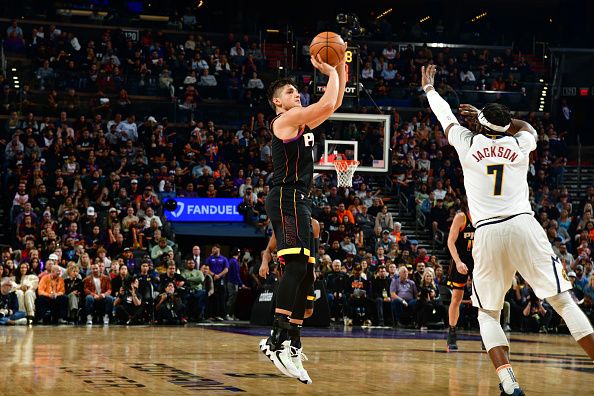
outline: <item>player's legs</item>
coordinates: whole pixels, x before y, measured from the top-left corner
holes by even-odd
[[[529,283],[538,297],[546,300],[565,321],[573,337],[589,356],[594,360],[594,331],[587,317],[571,297],[568,291],[572,288],[561,263],[554,253],[549,243],[545,232],[540,225],[533,217],[529,217],[524,224],[524,232],[522,232],[522,249],[513,249],[514,253],[519,259],[523,259],[523,264],[518,265],[518,270]]]
[[[453,289],[452,292],[451,300],[448,313],[449,313],[449,327],[456,328],[459,317],[460,311],[459,311],[462,299],[463,299],[464,291],[459,289]]]
[[[513,265],[513,258],[509,253],[508,247],[510,243],[516,243],[509,236],[508,225],[504,222],[480,227],[476,229],[473,251],[474,264],[473,277],[473,293],[472,297],[473,305],[479,308],[478,320],[482,339],[486,349],[500,379],[503,392],[502,394],[519,395],[523,394],[516,379],[509,361],[509,344],[499,320],[505,294],[509,288],[516,271]]]
[[[449,277],[448,286],[452,289],[452,294],[448,312],[448,318],[449,324],[447,342],[447,351],[454,351],[458,349],[457,344],[456,328],[460,313],[460,306],[463,298],[465,286],[472,267],[469,267],[469,274],[462,274],[458,272],[455,262],[452,261],[449,269]]]

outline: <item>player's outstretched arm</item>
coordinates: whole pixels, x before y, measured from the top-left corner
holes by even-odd
[[[307,125],[312,129],[312,123],[317,120],[321,120],[320,123],[326,120],[334,111],[335,106],[337,102],[339,90],[339,77],[335,68],[327,63],[322,62],[318,53],[318,60],[311,56],[311,61],[314,67],[329,77],[324,94],[318,102],[306,107],[294,107],[284,113],[275,123],[275,134],[282,139],[286,139],[294,137],[295,127]]]
[[[337,110],[342,104],[343,99],[346,88],[347,75],[346,72],[346,56],[341,61],[336,67],[338,75],[339,83],[339,89],[337,99],[333,112]],[[330,116],[324,116],[311,122],[307,124],[311,129],[314,129],[325,121]]]
[[[430,65],[426,67],[424,65],[421,70],[422,76],[422,89],[426,92],[428,101],[431,109],[441,124],[445,134],[447,137],[452,126],[457,125],[458,121],[452,112],[449,105],[437,92],[434,87],[434,82],[436,70],[436,65]]]
[[[453,260],[456,266],[458,271],[462,274],[466,274],[468,271],[467,266],[461,260],[457,251],[456,245],[456,241],[459,235],[460,230],[465,220],[466,215],[461,212],[456,214],[452,223],[448,237],[447,244],[449,250]]]

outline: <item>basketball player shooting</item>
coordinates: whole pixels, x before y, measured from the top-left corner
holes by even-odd
[[[479,110],[470,105],[460,105],[462,116],[476,117],[475,133],[459,124],[448,104],[433,88],[436,66],[430,65],[422,68],[422,88],[426,93],[431,109],[439,121],[449,142],[456,150],[463,168],[464,182],[472,221],[475,228],[473,255],[475,266],[474,270],[472,302],[479,310],[478,318],[481,336],[501,382],[501,395],[525,395],[517,381],[509,361],[509,345],[499,320],[505,294],[517,270],[529,282],[538,297],[547,301],[565,321],[573,337],[594,362],[594,338],[593,329],[586,316],[573,300],[568,291],[571,286],[559,260],[554,253],[545,232],[535,218],[529,200],[527,177],[530,153],[537,148],[537,133],[529,123],[511,118],[509,110],[501,104],[492,103]]]
[[[266,200],[266,211],[271,221],[277,242],[279,260],[284,262],[284,274],[278,286],[275,314],[271,336],[260,341],[260,348],[282,373],[293,378],[300,378],[304,376],[295,363],[301,364],[302,352],[300,333],[304,317],[307,293],[313,282],[313,272],[308,270],[308,262],[312,255],[311,248],[312,231],[311,226],[311,201],[308,196],[313,177],[314,162],[313,157],[314,135],[311,131],[326,120],[341,105],[346,85],[346,67],[344,55],[336,67],[326,64],[318,54],[317,58],[311,57],[313,66],[328,77],[325,93],[318,102],[305,108],[301,106],[299,92],[293,81],[289,79],[280,79],[272,83],[269,89],[269,101],[277,115],[271,122],[272,140],[273,186]]]

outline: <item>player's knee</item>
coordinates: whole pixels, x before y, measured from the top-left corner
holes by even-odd
[[[304,319],[306,319],[312,316],[314,311],[313,308],[311,309],[307,309],[305,310]]]
[[[588,319],[581,309],[577,305],[568,291],[567,291],[548,298],[547,301],[564,320],[566,323],[571,333],[575,340],[579,340],[593,333],[592,325],[590,323]]]
[[[483,309],[479,309],[478,320],[480,327],[481,336],[485,345],[486,350],[488,351],[493,348],[499,346],[509,346],[507,338],[499,322],[500,311],[487,310]]]
[[[454,290],[452,294],[451,299],[450,305],[460,305],[463,298],[463,293],[461,293],[457,290]]]

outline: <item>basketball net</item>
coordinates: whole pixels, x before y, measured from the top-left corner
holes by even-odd
[[[335,160],[333,163],[337,173],[338,187],[352,187],[352,180],[355,172],[360,162],[356,160]]]

